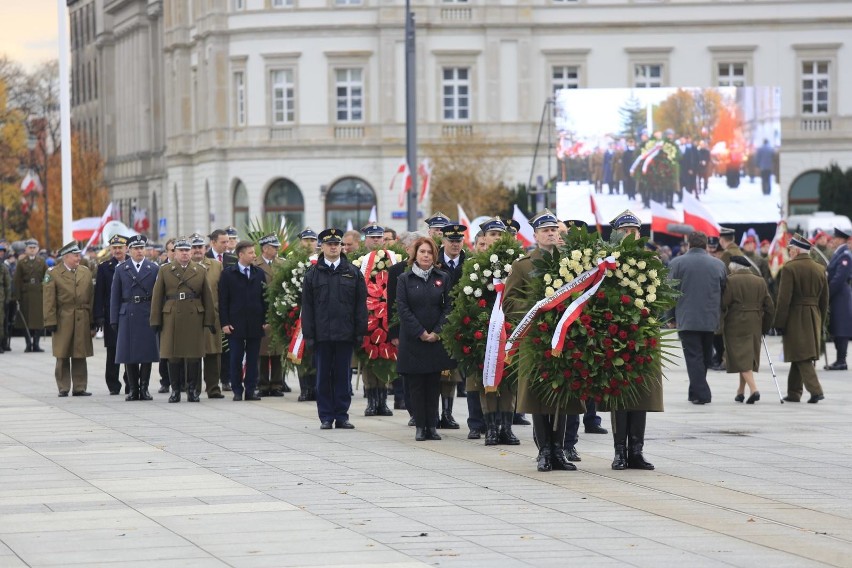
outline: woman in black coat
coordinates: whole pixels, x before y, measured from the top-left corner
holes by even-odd
[[[456,367],[456,363],[449,357],[440,340],[439,333],[451,309],[449,295],[451,283],[448,274],[434,267],[438,252],[437,247],[431,238],[419,238],[414,245],[414,254],[408,261],[410,269],[400,276],[397,286],[397,310],[400,321],[397,371],[404,376],[409,389],[415,422],[417,441],[442,439],[436,431],[440,390],[440,377],[442,372]]]

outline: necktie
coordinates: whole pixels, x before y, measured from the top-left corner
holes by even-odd
[[[248,279],[249,277],[249,267],[246,267],[244,270],[245,275]]]
[[[219,253],[217,258],[220,263],[222,262],[222,255],[223,254]]]
[[[139,272],[141,267],[141,264],[136,264],[136,268],[137,272]]]
[[[452,271],[455,267],[455,261],[453,260],[449,260],[448,262],[448,266]]]

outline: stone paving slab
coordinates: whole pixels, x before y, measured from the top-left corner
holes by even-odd
[[[578,472],[536,472],[530,427],[515,427],[523,445],[490,447],[466,439],[467,429],[443,432],[441,442],[415,443],[404,410],[391,417],[363,418],[364,398],[353,398],[354,431],[319,431],[315,404],[295,402],[297,393],[253,403],[203,399],[201,404],[166,404],[166,395],[154,394],[155,401],[127,403],[119,396],[109,396],[102,377],[104,350],[99,344],[89,364],[91,397],[57,399],[50,354],[23,354],[21,339],[13,340],[13,352],[0,355],[0,566],[375,567],[563,566],[578,563],[596,566],[848,566],[852,553],[852,372],[819,372],[828,398],[819,404],[780,404],[767,368],[756,375],[763,397],[755,406],[733,403],[736,376],[712,372],[713,404],[697,407],[686,402],[686,375],[681,363],[666,373],[666,412],[649,415],[645,456],[658,467],[654,472],[611,471],[612,437],[580,433]],[[464,425],[466,402],[457,400],[455,419]],[[780,384],[785,385],[788,365],[776,361]],[[770,353],[780,353],[780,341],[771,338]]]

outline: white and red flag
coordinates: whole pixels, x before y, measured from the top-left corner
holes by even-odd
[[[473,244],[471,236],[474,232],[469,218],[465,212],[460,204],[457,204],[458,222],[469,228],[465,232],[464,243],[471,249]]]
[[[593,191],[590,189],[589,193],[591,210],[594,216],[595,220],[596,227],[599,234],[602,233],[602,229],[603,221],[601,213],[599,208],[595,200]]]
[[[520,228],[517,234],[517,238],[525,247],[529,247],[535,245],[534,230],[526,217],[522,212],[519,207],[515,204],[512,218],[519,223]]]
[[[428,158],[423,160],[418,167],[418,172],[420,187],[420,191],[418,199],[418,203],[422,203],[429,192],[431,180],[432,169],[430,160]]]
[[[40,194],[43,188],[37,173],[31,170],[29,170],[23,179],[21,185],[21,189],[24,196],[28,196],[31,192],[35,191]]]
[[[714,236],[718,237],[720,234],[720,226],[715,220],[712,214],[689,192],[684,192],[683,199],[683,222],[692,226],[694,230],[703,232],[708,236]]]
[[[98,227],[92,234],[82,251],[83,255],[89,247],[100,238],[104,228],[113,218],[112,216],[113,206],[111,201],[107,206],[105,211],[102,216]]]
[[[403,158],[397,168],[391,179],[389,190],[391,191],[395,190],[398,184],[398,180],[402,178],[402,185],[399,196],[399,206],[402,207],[405,202],[405,196],[411,189],[412,182],[411,177],[411,171],[405,158]]]
[[[370,212],[368,220],[368,223],[373,224],[374,224],[378,222],[377,213],[377,206],[375,205],[374,204]]]
[[[138,233],[147,233],[150,227],[150,223],[148,219],[147,213],[147,209],[136,208],[133,213],[133,229]]]
[[[682,214],[678,214],[675,210],[668,209],[661,203],[651,200],[650,207],[652,215],[651,230],[654,233],[669,234],[669,235],[680,236],[680,234],[669,231],[669,224],[683,224],[684,222]]]

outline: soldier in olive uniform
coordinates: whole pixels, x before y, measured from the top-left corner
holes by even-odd
[[[825,398],[813,362],[819,359],[821,352],[821,336],[829,302],[828,282],[824,269],[809,257],[810,243],[800,235],[795,235],[790,241],[788,248],[791,260],[785,264],[781,270],[774,326],[782,332],[783,338],[784,357],[791,365],[788,376],[787,395],[784,400],[790,402],[799,402],[803,393],[803,385],[811,393],[808,403],[816,403]]]
[[[210,334],[205,333],[205,353],[203,357],[203,378],[208,399],[223,399],[224,395],[220,386],[222,363],[223,341],[222,334],[218,331],[221,327],[219,322],[218,291],[218,284],[223,268],[223,264],[206,255],[204,239],[199,235],[195,234],[190,237],[191,251],[191,260],[206,269],[206,277],[207,283],[210,288],[214,306],[216,333]]]
[[[21,321],[19,326],[28,328],[29,332],[25,333],[26,343],[26,352],[43,352],[39,345],[40,338],[44,327],[43,314],[42,287],[42,281],[47,270],[46,262],[38,253],[39,248],[37,239],[30,239],[25,242],[26,247],[24,256],[18,261],[14,276],[13,299],[19,303]]]
[[[58,252],[59,261],[55,267],[44,275],[43,304],[44,324],[47,329],[54,332],[52,340],[52,351],[56,359],[55,376],[60,398],[68,396],[70,389],[73,396],[91,396],[87,390],[87,367],[86,358],[93,355],[92,331],[93,327],[93,307],[94,293],[91,271],[81,264],[81,251],[74,240]]]
[[[272,347],[271,342],[271,331],[266,331],[265,335],[261,341],[259,356],[259,381],[258,386],[261,396],[281,397],[286,392],[291,392],[284,377],[282,361],[283,350],[280,346]],[[258,241],[261,247],[261,255],[257,257],[254,264],[262,270],[265,276],[267,285],[271,282],[275,271],[285,262],[277,256],[281,245],[276,234],[270,234],[263,237]]]
[[[0,354],[4,353],[7,336],[7,327],[5,319],[6,313],[6,305],[11,299],[11,288],[12,276],[8,267],[5,262],[0,261]],[[6,247],[5,243],[0,243],[0,254],[5,255]]]
[[[313,348],[305,345],[302,361],[296,368],[300,389],[299,402],[316,400],[316,369]],[[307,226],[304,230],[297,235],[301,246],[310,254],[309,261],[311,264],[315,264],[318,257],[317,253],[318,239],[317,233]]]
[[[757,252],[757,237],[749,236],[745,241],[742,248],[743,254],[749,262],[751,266],[755,268],[766,284],[771,295],[774,291],[774,283],[768,261]]]
[[[191,245],[189,239],[182,238],[175,242],[175,257],[173,262],[160,267],[153,292],[150,325],[160,332],[160,357],[168,359],[169,376],[171,384],[171,395],[168,402],[181,402],[181,385],[185,377],[188,388],[188,401],[199,402],[201,359],[205,352],[205,328],[211,333],[215,333],[215,313],[211,291],[206,279],[206,269],[191,261]]]
[[[518,366],[517,412],[528,412],[532,414],[534,432],[539,449],[537,467],[539,471],[564,470],[576,470],[576,466],[567,459],[561,446],[565,436],[567,423],[566,414],[581,414],[585,412],[583,401],[575,400],[568,408],[558,408],[546,405],[534,394],[530,387],[530,379],[535,371],[520,356]],[[503,305],[507,320],[516,325],[536,300],[530,297],[527,288],[533,277],[534,261],[543,257],[542,251],[559,254],[556,246],[560,238],[557,218],[549,210],[535,216],[530,222],[534,229],[537,248],[527,256],[514,262],[512,266],[512,272],[506,282]]]

